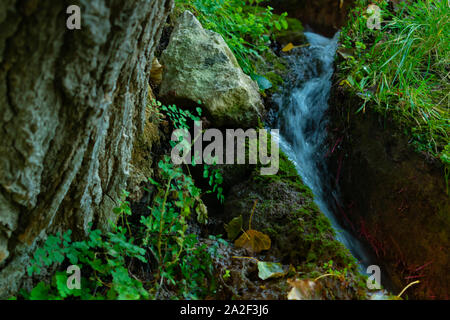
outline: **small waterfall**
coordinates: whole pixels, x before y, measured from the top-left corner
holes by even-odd
[[[347,247],[359,262],[361,272],[365,273],[371,259],[360,242],[348,232],[341,227],[334,214],[337,210],[336,205],[339,201],[338,192],[334,186],[329,186],[325,183],[327,172],[325,158],[328,150],[324,144],[327,134],[327,121],[326,114],[331,86],[331,80],[333,73],[333,63],[338,41],[338,34],[330,39],[311,32],[304,32],[310,46],[304,48],[294,49],[292,55],[288,56],[292,71],[292,78],[287,83],[282,93],[274,97],[279,109],[275,127],[280,128],[280,147],[294,163],[305,184],[311,188],[315,196],[315,201],[318,206],[331,222],[336,232],[337,239]]]

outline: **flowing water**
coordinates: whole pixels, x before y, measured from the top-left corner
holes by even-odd
[[[333,73],[333,63],[338,41],[338,33],[331,39],[306,31],[305,35],[310,45],[304,48],[294,49],[288,59],[293,73],[282,93],[274,97],[279,109],[275,127],[280,129],[280,147],[294,163],[305,184],[311,188],[315,196],[315,202],[321,210],[329,219],[337,234],[337,239],[345,245],[359,262],[361,272],[365,273],[367,266],[372,264],[370,256],[360,242],[348,232],[341,227],[334,214],[337,210],[336,206],[339,202],[339,195],[336,188],[326,183],[328,181],[326,163],[326,155],[328,151],[324,143],[327,136],[327,121],[326,114],[331,86],[331,80]]]

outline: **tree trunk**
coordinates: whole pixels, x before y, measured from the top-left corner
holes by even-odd
[[[158,43],[165,20],[173,5],[173,0],[87,0],[75,1],[1,0],[0,8],[0,298],[15,293],[23,283],[30,255],[48,234],[72,229],[77,236],[85,235],[89,222],[100,228],[105,228],[130,172],[130,161],[134,139],[143,129],[149,74],[154,50]],[[81,7],[81,30],[68,30],[66,26],[66,8],[74,3]]]

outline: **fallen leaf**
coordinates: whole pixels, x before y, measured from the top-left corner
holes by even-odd
[[[321,300],[320,288],[321,290],[320,285],[314,281],[309,279],[297,279],[295,280],[287,279],[288,284],[292,286],[292,288],[288,295],[288,300]]]
[[[227,230],[227,235],[229,240],[234,240],[238,236],[242,229],[243,224],[243,220],[242,215],[241,216],[233,218],[229,223],[224,225],[226,232]]]
[[[156,85],[160,85],[162,81],[163,67],[159,62],[157,58],[154,58],[152,63],[152,67],[150,73],[150,80],[152,84]]]
[[[354,54],[354,50],[352,49],[344,48],[342,48],[338,50],[337,53],[345,59],[347,60],[348,59],[352,58]]]
[[[292,44],[294,43],[288,43],[282,50],[284,52],[286,52],[290,51],[296,47]]]
[[[257,265],[258,265],[258,269],[259,271],[258,275],[260,279],[265,280],[271,278],[275,278],[282,277],[287,274],[287,272],[283,270],[283,268],[281,264],[272,262],[267,262],[259,261]]]
[[[258,253],[264,250],[269,250],[271,246],[271,241],[270,237],[258,231],[254,230],[248,230],[241,235],[235,242],[236,247],[241,247],[253,253]]]

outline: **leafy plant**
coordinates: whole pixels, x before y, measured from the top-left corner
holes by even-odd
[[[225,281],[229,279],[231,276],[230,270],[226,269],[225,268],[225,272],[222,276],[223,280],[225,280]]]
[[[133,214],[127,199],[129,194],[124,191],[122,200],[114,211],[116,218],[111,223],[111,232],[96,230],[89,231],[88,238],[82,241],[71,241],[72,231],[49,236],[41,248],[37,249],[28,271],[30,275],[39,275],[42,268],[47,268],[53,265],[78,265],[83,271],[81,289],[68,290],[67,284],[67,275],[63,272],[57,272],[50,283],[42,281],[30,292],[22,292],[22,296],[27,299],[63,299],[70,298],[93,299],[157,299],[162,289],[175,291],[178,297],[194,299],[203,297],[214,288],[215,281],[213,275],[212,255],[216,253],[214,245],[208,248],[205,244],[200,244],[197,235],[188,232],[188,222],[195,208],[198,220],[204,223],[207,221],[207,211],[201,200],[201,190],[196,187],[190,175],[186,175],[180,167],[175,167],[167,155],[158,165],[161,177],[160,181],[149,180],[158,190],[149,209],[149,214],[141,216],[139,223],[129,221]],[[149,281],[143,281],[133,274],[131,266],[140,264],[152,268]],[[214,239],[219,243],[219,238]]]
[[[164,160],[160,161],[158,165],[161,170],[164,183],[155,198],[150,215],[141,217],[141,222],[144,227],[143,245],[148,247],[153,256],[157,260],[158,269],[155,277],[161,286],[165,283],[172,286],[182,286],[181,293],[187,298],[186,294],[191,298],[207,291],[208,287],[205,282],[208,279],[212,280],[211,257],[207,254],[206,245],[199,246],[196,235],[187,233],[189,219],[195,205],[202,205],[200,198],[201,190],[195,186],[191,177],[185,175],[180,167],[174,167],[167,155]],[[176,281],[180,274],[184,276],[180,281]],[[161,187],[160,183],[153,182],[156,186]]]
[[[344,281],[349,269],[351,269],[351,266],[347,266],[349,267],[342,270],[338,270],[333,268],[334,263],[331,259],[328,263],[324,263],[323,267],[326,271],[327,272],[314,279],[315,282],[323,278],[333,276],[331,277],[336,277],[340,279],[342,281]]]
[[[221,185],[223,182],[223,178],[222,174],[218,168],[210,167],[209,165],[205,164],[203,166],[203,177],[208,180],[209,185],[213,188],[212,189],[207,191],[207,193],[217,193],[217,197],[220,202],[224,203],[225,198],[223,194],[223,187],[222,189]]]
[[[134,239],[126,237],[127,229],[117,225],[114,230],[103,235],[101,230],[90,230],[88,240],[76,242],[71,241],[71,229],[63,234],[59,233],[54,236],[49,236],[43,246],[36,250],[32,263],[28,270],[29,275],[40,274],[41,268],[63,263],[80,266],[84,274],[90,274],[88,279],[83,278],[81,289],[68,290],[67,285],[67,273],[57,271],[50,285],[42,281],[29,293],[23,292],[24,297],[30,299],[62,299],[70,297],[78,297],[84,299],[103,299],[102,291],[108,298],[129,299],[137,299],[150,297],[141,282],[131,277],[126,267],[129,259],[137,259],[145,263],[147,262],[144,249],[134,244]]]
[[[151,105],[151,107],[158,108],[165,113],[176,129],[184,129],[189,131],[191,128],[190,122],[201,121],[202,110],[201,107],[196,108],[197,115],[192,114],[189,110],[184,110],[174,105],[165,106],[161,102],[154,100]],[[207,164],[203,164],[203,177],[208,180],[211,190],[206,191],[206,193],[217,193],[217,197],[220,202],[223,203],[225,199],[221,185],[223,182],[223,177],[219,168]],[[200,138],[200,134],[194,137],[189,146],[192,147],[196,140]],[[196,155],[193,155],[191,161],[192,165],[196,167]],[[171,146],[173,147],[177,144],[173,141],[171,141]],[[201,101],[197,101],[199,105],[201,105]],[[214,164],[213,159],[211,159]]]

